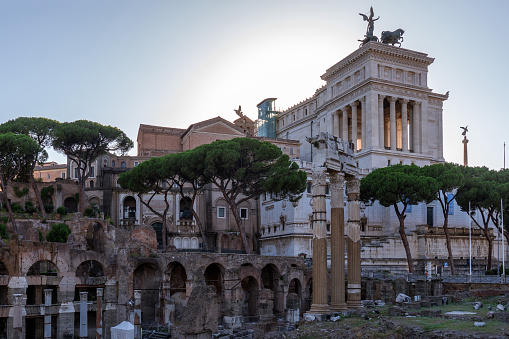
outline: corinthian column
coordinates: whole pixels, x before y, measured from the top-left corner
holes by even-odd
[[[401,99],[402,115],[402,149],[403,153],[408,151],[408,118],[407,105],[409,101],[410,100],[404,99],[402,101]]]
[[[378,95],[378,109],[379,129],[379,147],[384,150],[385,144],[385,128],[384,109],[383,105],[384,101],[384,96],[382,95]]]
[[[347,241],[348,258],[347,262],[348,268],[348,297],[347,304],[348,308],[361,308],[361,260],[360,251],[361,247],[360,238],[360,207],[359,203],[360,193],[360,180],[354,177],[347,180],[348,210]]]
[[[358,126],[357,119],[357,101],[352,104],[351,103],[352,113],[352,142],[354,146],[354,151],[357,151],[357,124]]]
[[[397,133],[396,128],[396,113],[395,104],[398,98],[392,97],[389,98],[390,108],[390,149],[392,150],[396,150],[396,138]]]
[[[364,97],[360,100],[361,104],[361,145],[360,149],[366,149],[367,143],[367,126],[366,97]]]
[[[347,107],[343,107],[342,109],[341,107],[342,115],[342,138],[343,140],[348,142],[349,141],[348,134],[348,109]]]
[[[344,187],[345,183],[344,174],[335,172],[330,176],[331,192],[331,279],[331,311],[343,311],[347,310],[345,299],[345,250],[344,227]]]
[[[413,149],[414,153],[421,153],[421,142],[420,144],[421,136],[421,130],[420,125],[421,127],[420,119],[421,121],[420,114],[420,102],[414,102],[413,105],[413,113],[412,117],[413,127]]]
[[[327,281],[327,252],[326,211],[325,191],[326,183],[326,167],[319,167],[312,172],[313,186],[312,185],[313,200],[313,281],[312,304],[309,313],[320,314],[329,313]]]

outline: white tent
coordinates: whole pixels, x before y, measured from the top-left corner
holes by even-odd
[[[111,328],[111,339],[134,339],[134,325],[129,322],[125,321],[123,321],[123,322],[116,326]]]

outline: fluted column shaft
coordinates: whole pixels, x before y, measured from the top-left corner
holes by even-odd
[[[50,339],[52,338],[51,327],[51,309],[52,293],[52,289],[44,289],[44,302],[45,308],[44,306],[45,311],[44,320],[44,338],[46,339]]]
[[[357,118],[357,102],[355,102],[351,105],[352,109],[352,142],[354,146],[354,151],[358,150],[357,149],[357,137],[358,139],[357,132],[358,123]]]
[[[420,115],[420,103],[418,102],[414,102],[413,105],[413,115],[412,119],[413,123],[413,147],[414,153],[421,153],[420,136],[421,136],[420,129],[421,122]]]
[[[378,108],[379,128],[379,147],[383,149],[385,146],[385,128],[384,109],[384,105],[383,107],[384,100],[384,96],[380,95],[378,95]]]
[[[80,321],[79,334],[80,338],[84,339],[88,338],[88,321],[87,317],[88,313],[87,305],[88,297],[88,292],[81,292],[79,293],[80,301]]]
[[[344,174],[335,172],[330,175],[331,197],[331,284],[331,311],[343,311],[347,309],[345,299],[345,250],[344,227],[344,187],[345,183]]]
[[[392,150],[396,150],[397,133],[396,130],[396,113],[395,104],[397,100],[394,96],[389,99],[390,105],[390,149]]]
[[[402,116],[402,151],[407,152],[408,150],[408,118],[407,105],[409,101],[410,100],[403,99],[405,100],[401,100]]]
[[[360,205],[359,201],[360,195],[360,179],[353,177],[347,181],[348,207],[347,243],[348,257],[347,266],[348,264],[348,295],[347,304],[348,308],[361,308],[361,261],[360,224]]]
[[[367,132],[366,134],[367,128],[366,99],[364,96],[360,101],[361,103],[361,144],[359,148],[360,149],[366,149],[367,143]]]
[[[348,108],[346,107],[344,107],[341,109],[342,113],[342,136],[341,136],[344,141],[349,141],[348,134]]]
[[[313,171],[312,175],[313,181],[312,189],[313,199],[313,282],[312,303],[310,313],[324,314],[329,312],[327,281],[327,250],[326,209],[325,191],[326,181],[326,167],[319,167]]]

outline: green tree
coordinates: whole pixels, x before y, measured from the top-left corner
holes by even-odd
[[[245,230],[241,220],[239,207],[242,203],[251,199],[258,199],[261,194],[271,192],[275,194],[281,199],[288,198],[293,201],[299,199],[306,186],[307,177],[305,172],[299,170],[297,164],[290,161],[288,156],[284,154],[276,145],[250,138],[234,138],[236,139],[216,141],[210,144],[198,146],[192,152],[199,152],[204,155],[203,163],[203,174],[210,182],[220,190],[224,198],[230,207],[240,233],[245,252],[251,255],[252,251],[247,239]],[[203,157],[196,157],[197,162]]]
[[[9,133],[0,134],[0,187],[3,193],[3,199],[14,227],[16,227],[14,216],[10,205],[8,202],[7,189],[11,181],[16,178],[23,166],[28,163],[31,163],[37,156],[41,150],[41,148],[36,142],[26,135],[20,135],[9,132]]]
[[[490,222],[496,218],[496,214],[500,209],[501,194],[500,193],[500,185],[495,179],[495,171],[492,171],[485,167],[463,167],[464,178],[464,182],[463,186],[459,188],[456,196],[456,200],[462,211],[469,211],[470,218],[478,228],[482,230],[484,236],[488,243],[488,260],[487,269],[491,271],[492,263],[493,239],[490,234]],[[478,212],[481,220],[479,222],[475,216]]]
[[[46,236],[46,240],[50,242],[59,242],[63,243],[67,242],[68,237],[71,232],[68,226],[64,223],[59,223],[57,224],[53,224],[50,231]]]
[[[162,235],[163,239],[162,246],[163,250],[166,250],[167,230],[167,214],[170,206],[168,200],[168,196],[177,177],[172,164],[178,154],[172,154],[162,157],[152,158],[140,164],[129,171],[121,174],[118,181],[121,187],[137,194],[141,202],[145,206],[162,219]],[[163,195],[165,207],[162,213],[157,209],[152,206],[153,199],[158,195]],[[143,198],[148,195],[148,199]]]
[[[109,126],[105,126],[98,123],[85,120],[79,120],[74,122],[62,123],[56,126],[53,131],[53,135],[52,146],[56,151],[64,154],[75,164],[78,169],[79,209],[82,214],[85,210],[86,201],[84,189],[86,181],[89,177],[91,173],[92,162],[98,157],[109,152],[117,152],[124,154],[133,147],[133,142],[118,128]]]
[[[404,223],[406,216],[407,205],[415,205],[421,202],[429,203],[435,199],[438,188],[437,182],[432,178],[422,175],[421,168],[415,165],[395,165],[390,167],[380,168],[375,170],[362,179],[360,188],[361,194],[361,200],[372,203],[378,201],[382,206],[387,207],[393,206],[399,222],[399,231],[405,250],[410,274],[414,272],[413,261],[408,240],[406,236]]]
[[[435,164],[423,167],[422,170],[423,175],[433,178],[438,182],[438,189],[436,193],[436,200],[439,200],[444,218],[443,228],[446,239],[446,243],[449,259],[449,264],[451,268],[451,273],[455,275],[455,268],[451,244],[450,236],[448,228],[448,222],[451,202],[456,198],[457,190],[463,183],[463,174],[460,167],[458,165],[449,163],[443,164]]]
[[[47,154],[45,147],[51,146],[52,135],[52,131],[59,123],[57,121],[45,118],[37,117],[20,117],[9,121],[8,121],[0,125],[0,133],[11,132],[17,134],[24,134],[30,136],[41,148],[41,150],[33,161],[26,168],[28,177],[35,195],[41,212],[44,218],[46,218],[46,212],[44,207],[44,203],[42,199],[36,182],[34,178],[34,172],[36,164],[44,162],[47,160]]]

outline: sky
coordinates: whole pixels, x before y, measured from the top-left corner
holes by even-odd
[[[164,0],[0,0],[0,123],[21,116],[42,116],[63,122],[85,119],[120,128],[136,143],[139,124],[186,128],[193,123],[219,116],[231,121],[237,119],[234,109],[241,105],[244,113],[254,120],[257,116],[257,104],[267,97],[277,97],[277,107],[284,109],[310,96],[325,83],[319,78],[327,69],[357,49],[367,27],[359,13],[368,13],[371,5],[379,18],[375,23],[375,35],[379,36],[382,30],[405,29],[403,48],[426,53],[436,61],[429,67],[428,86],[438,93],[450,92],[450,98],[443,104],[444,154],[446,161],[463,163],[462,126],[468,125],[469,166],[504,167],[504,141],[509,145],[507,91],[509,43],[506,32],[509,1],[379,0],[364,1],[328,0],[209,0],[180,1]],[[65,162],[63,156],[50,151],[50,160]]]

